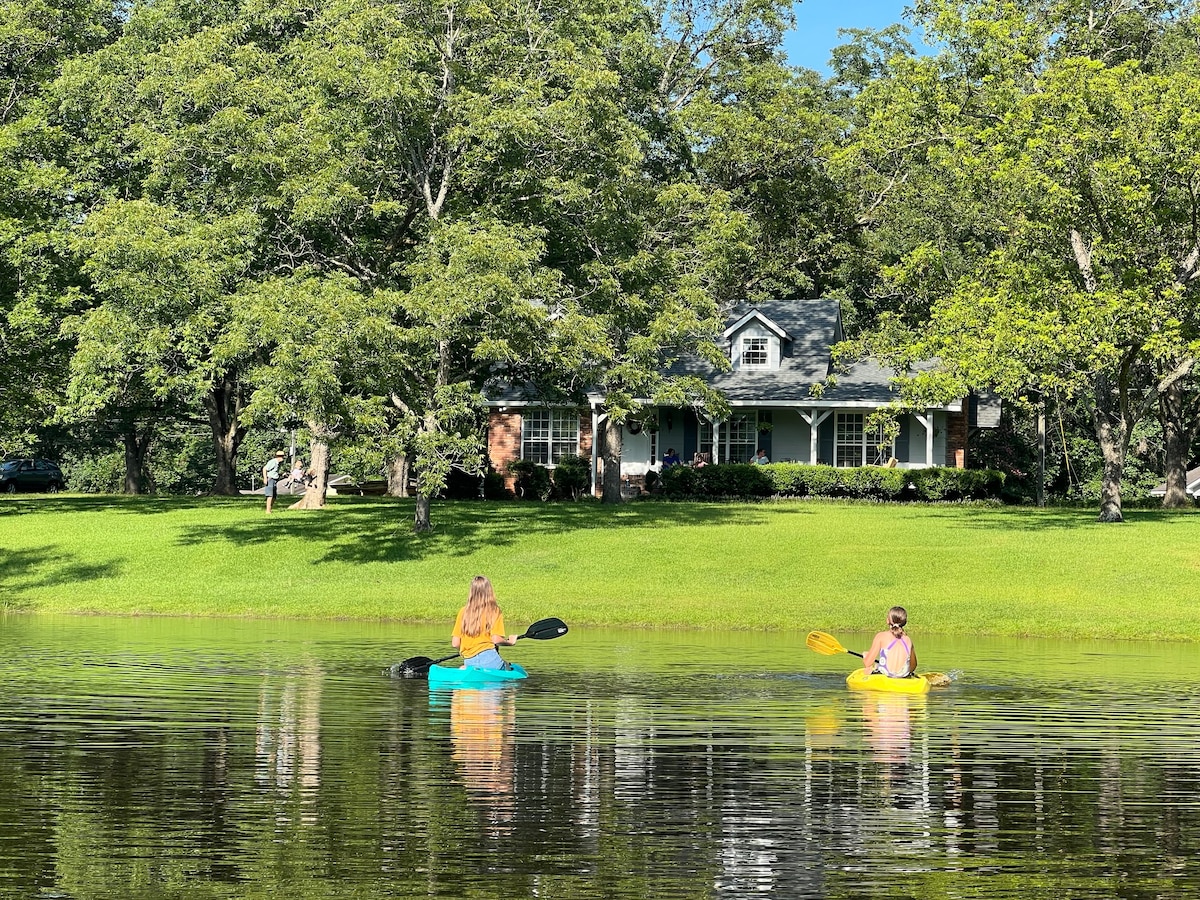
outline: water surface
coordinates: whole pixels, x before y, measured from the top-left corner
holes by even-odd
[[[1194,645],[920,640],[921,660],[930,668],[962,673],[950,688],[917,698],[847,692],[843,679],[854,660],[816,656],[803,648],[803,635],[576,630],[554,642],[523,641],[508,653],[533,671],[531,680],[499,690],[431,693],[424,683],[388,679],[383,667],[405,656],[444,654],[445,629],[393,625],[11,617],[0,619],[0,897],[29,898],[423,897],[683,898],[786,897],[1106,897],[1200,897],[1200,802],[1197,798],[1200,715],[1193,679]],[[867,635],[838,635],[849,647],[865,648]]]

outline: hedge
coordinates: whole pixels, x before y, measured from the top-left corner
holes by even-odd
[[[648,477],[646,486],[654,488],[654,495],[674,500],[759,499],[773,496],[847,498],[883,501],[938,501],[1003,499],[1005,474],[995,470],[967,470],[944,467],[905,469],[869,466],[849,468],[793,463],[774,463],[765,465],[743,464],[720,464],[696,468],[680,465],[667,467],[657,476],[661,489]],[[583,457],[561,460],[552,476],[548,468],[524,459],[509,463],[509,472],[517,476],[517,496],[532,499],[579,498],[590,482],[590,462]]]
[[[886,501],[905,500],[933,501],[1002,498],[1005,475],[996,470],[969,470],[941,467],[906,469],[879,467],[836,468],[831,466],[794,463],[774,463],[766,465],[719,465],[696,469],[680,466],[669,468],[663,472],[664,495],[672,499],[753,498],[768,496],[854,498]]]

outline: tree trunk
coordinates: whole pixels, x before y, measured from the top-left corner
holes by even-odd
[[[621,478],[621,461],[623,448],[622,425],[608,416],[601,427],[602,437],[601,451],[603,462],[602,491],[602,504],[620,504],[623,500]]]
[[[400,453],[389,459],[387,475],[387,492],[390,497],[409,497],[408,486],[410,467],[409,460],[406,454]]]
[[[330,463],[330,453],[328,441],[329,432],[319,425],[309,421],[308,426],[312,435],[309,451],[312,480],[301,499],[291,505],[288,509],[323,509],[326,504]]]
[[[125,467],[124,486],[123,492],[128,495],[136,495],[141,494],[146,483],[145,462],[152,436],[152,430],[148,425],[142,435],[138,434],[136,423],[130,423],[123,434]]]
[[[1190,453],[1190,434],[1185,418],[1185,391],[1182,379],[1176,379],[1159,396],[1160,419],[1164,436],[1166,492],[1163,499],[1163,508],[1181,508],[1190,507],[1194,504],[1187,490],[1187,464]]]
[[[428,494],[418,491],[416,497],[416,501],[414,519],[414,531],[418,533],[428,532],[432,530],[431,518],[430,515],[431,499]]]
[[[237,454],[247,430],[240,425],[240,411],[242,404],[241,390],[233,373],[229,373],[220,379],[210,390],[203,400],[213,434],[213,441],[216,460],[216,475],[212,493],[220,495],[236,495],[238,491],[236,481]]]
[[[1098,518],[1098,522],[1123,522],[1120,490],[1128,438],[1128,430],[1121,419],[1116,425],[1101,409],[1095,408],[1093,415],[1095,430],[1100,446],[1103,458],[1103,469],[1100,512]]]

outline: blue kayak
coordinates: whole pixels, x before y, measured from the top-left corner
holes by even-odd
[[[502,684],[521,680],[528,677],[525,669],[514,662],[511,669],[487,669],[471,667],[451,667],[436,665],[428,667],[428,679],[430,688],[481,687]]]

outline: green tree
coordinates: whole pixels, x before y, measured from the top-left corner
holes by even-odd
[[[1087,399],[1105,464],[1099,519],[1121,521],[1120,483],[1133,425],[1190,372],[1196,349],[1195,289],[1200,277],[1196,180],[1200,135],[1194,116],[1200,59],[1173,38],[1191,21],[1166,17],[1167,4],[1096,3],[1082,20],[1073,14],[1078,3],[1002,4],[929,1],[916,4],[917,17],[943,51],[932,57],[894,56],[880,81],[857,94],[862,122],[855,138],[857,158],[884,163],[870,168],[879,217],[913,219],[937,236],[973,227],[976,241],[912,242],[886,273],[897,286],[925,290],[927,316],[889,312],[859,349],[870,349],[906,371],[923,359],[939,359],[941,366],[906,382],[911,397],[944,400],[984,386],[1014,400],[1030,394]],[[953,210],[971,210],[956,227],[924,205],[906,209],[902,193],[888,194],[915,169],[922,184],[937,185]],[[1139,59],[1127,59],[1130,49],[1118,37],[1139,34]]]
[[[89,53],[111,41],[120,28],[115,5],[97,0],[4,0],[0,5],[0,455],[34,450],[43,425],[52,418],[61,396],[70,345],[56,335],[62,310],[59,299],[77,275],[59,236],[72,207],[71,171],[65,164],[60,131],[53,127],[53,100],[48,91],[66,62]]]

